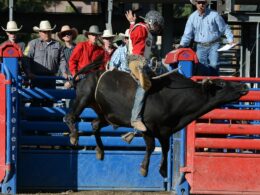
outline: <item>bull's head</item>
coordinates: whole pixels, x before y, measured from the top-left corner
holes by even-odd
[[[242,96],[247,94],[249,90],[248,86],[246,84],[237,82],[228,81],[220,79],[215,79],[209,80],[211,79],[206,79],[202,81],[202,83],[204,91],[207,91],[210,95],[216,97],[214,98],[219,98],[219,101],[222,102],[229,102],[237,100]]]

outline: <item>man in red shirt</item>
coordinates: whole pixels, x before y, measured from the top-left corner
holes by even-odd
[[[102,33],[99,30],[98,26],[94,25],[93,24],[85,34],[88,38],[88,40],[87,41],[78,43],[74,49],[69,60],[69,69],[73,77],[80,69],[91,63],[97,59],[97,57],[101,56],[105,57],[105,52],[103,48],[98,45],[98,41],[99,37]],[[98,68],[101,70],[105,70],[105,63]]]
[[[141,112],[143,107],[146,91],[151,87],[151,83],[147,74],[149,70],[149,65],[150,67],[149,61],[152,55],[151,49],[152,49],[153,38],[153,34],[159,34],[163,27],[164,23],[164,19],[158,11],[153,10],[148,12],[144,18],[144,22],[140,22],[135,25],[136,17],[134,13],[130,10],[125,13],[127,19],[130,23],[130,27],[129,32],[130,35],[129,48],[130,55],[128,60],[130,69],[132,74],[137,78],[138,82],[137,90],[136,91],[134,103],[132,111],[131,124],[134,128],[143,132],[147,130],[142,120]]]

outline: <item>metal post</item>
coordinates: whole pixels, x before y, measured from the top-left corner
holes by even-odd
[[[110,31],[113,32],[112,29],[112,16],[113,4],[113,0],[108,0],[108,22],[106,24],[106,29],[112,30]]]
[[[13,0],[9,0],[9,21],[13,21]]]

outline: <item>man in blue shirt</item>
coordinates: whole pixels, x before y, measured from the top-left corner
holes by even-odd
[[[113,70],[115,68],[121,71],[124,71],[130,73],[130,70],[128,66],[127,59],[128,52],[129,34],[129,30],[128,28],[125,32],[125,34],[121,33],[120,32],[119,36],[123,37],[123,43],[117,48],[113,54],[109,63],[109,70]]]
[[[217,12],[207,8],[210,0],[190,0],[192,4],[196,6],[197,10],[190,15],[186,24],[185,30],[180,43],[180,47],[188,47],[192,39],[197,43],[196,51],[199,61],[202,65],[206,66],[209,71],[203,74],[212,75],[218,75],[218,61],[219,55],[217,50],[219,49],[220,45],[220,40],[222,35],[225,35],[229,44],[233,44],[234,42],[232,33],[229,27],[224,20]]]

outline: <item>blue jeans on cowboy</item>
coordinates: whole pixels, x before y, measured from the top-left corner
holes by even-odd
[[[209,46],[204,46],[200,44],[197,44],[197,49],[196,53],[200,64],[198,67],[198,72],[199,70],[200,75],[209,76],[218,76],[219,74],[219,54],[217,50],[219,49],[220,45],[219,41]]]
[[[137,86],[136,91],[133,108],[132,107],[131,120],[131,125],[136,129],[142,131],[146,131],[146,128],[142,121],[142,111],[145,99],[146,93],[146,92],[142,86],[141,87],[140,82],[141,81],[137,80]],[[147,63],[142,69],[142,70],[144,73],[145,74],[149,74],[149,70],[150,72],[151,70],[148,64],[150,63]]]
[[[131,122],[140,121],[142,120],[142,117],[141,112],[144,104],[144,100],[145,98],[146,92],[141,86],[139,81],[137,81],[137,87],[135,96],[134,103],[132,110]]]

